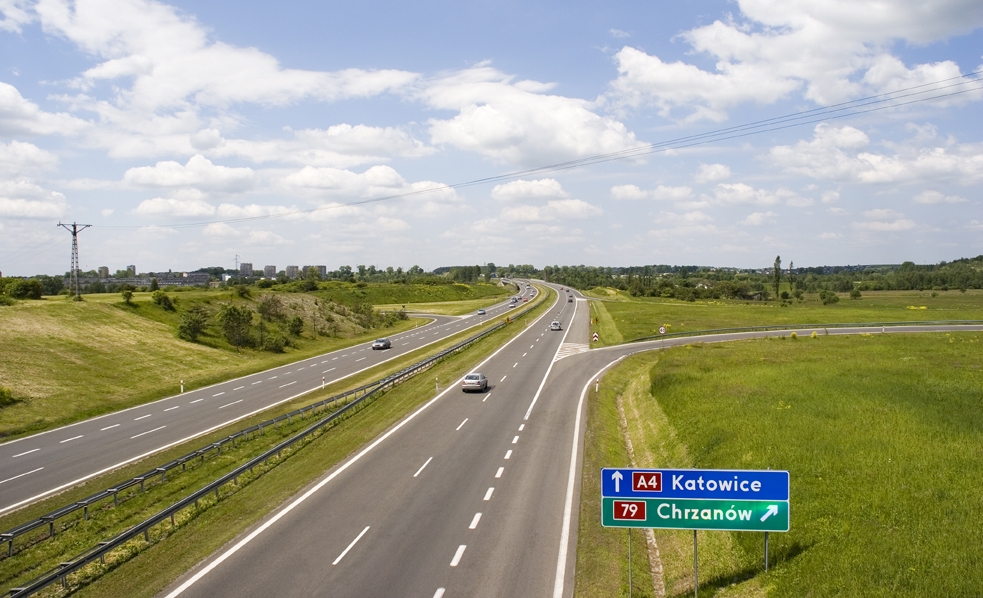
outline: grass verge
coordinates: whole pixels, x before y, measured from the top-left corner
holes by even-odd
[[[950,320],[983,320],[983,290],[934,292],[904,291],[886,291],[864,292],[861,300],[850,300],[845,293],[836,304],[823,305],[817,296],[807,294],[804,301],[793,301],[785,306],[780,302],[717,300],[686,302],[670,299],[631,297],[621,293],[607,295],[601,289],[590,294],[614,300],[597,302],[601,318],[599,346],[619,344],[619,335],[625,341],[658,335],[659,326],[668,325],[671,333],[738,327],[835,323],[894,322]],[[603,316],[605,312],[611,317],[609,324]],[[612,326],[618,333],[612,334]]]
[[[380,396],[353,417],[345,419],[290,458],[285,458],[277,467],[257,469],[254,477],[244,476],[239,485],[223,488],[220,502],[213,498],[202,502],[201,508],[184,510],[174,526],[167,523],[152,530],[149,543],[142,540],[131,542],[104,566],[93,566],[96,582],[76,581],[78,593],[84,596],[152,596],[193,565],[227,542],[333,466],[434,395],[431,375],[450,380],[455,379],[522,330],[545,309],[541,304],[523,319],[441,362],[436,367]],[[143,495],[137,491],[116,509],[109,500],[90,521],[65,521],[67,529],[51,540],[39,542],[0,564],[4,586],[12,587],[72,557],[88,547],[140,521],[248,459],[309,424],[310,420],[283,427],[260,440],[243,443],[220,457],[204,461],[198,467]],[[107,476],[89,483],[90,489],[79,488],[17,513],[19,521],[50,511],[56,505],[91,494],[92,488],[112,483]],[[314,393],[262,416],[259,421],[343,390],[329,388],[324,394]],[[157,456],[162,462],[206,443],[201,439]],[[125,479],[147,468],[146,462],[112,474]],[[348,388],[381,376],[382,372],[373,370],[348,383]],[[470,331],[426,351],[432,353],[475,333]],[[390,372],[422,358],[416,354],[395,365],[387,364]],[[51,587],[49,595],[63,595],[60,587]],[[212,434],[216,439],[229,434],[229,429]],[[13,524],[11,515],[0,520],[0,524]],[[242,422],[235,429],[250,425]]]
[[[707,532],[700,537],[700,592],[715,596],[830,596],[857,597],[978,596],[983,583],[983,563],[978,548],[983,540],[983,529],[978,524],[979,494],[976,482],[983,473],[983,336],[979,333],[920,333],[916,335],[870,335],[768,340],[688,346],[631,357],[608,376],[612,394],[622,393],[638,466],[789,470],[791,479],[791,531],[770,535],[771,569],[763,573],[763,533]],[[692,532],[656,530],[669,597],[692,594]],[[582,529],[591,524],[596,512],[582,514]]]

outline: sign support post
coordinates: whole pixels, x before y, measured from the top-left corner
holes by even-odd
[[[698,598],[698,558],[697,535],[697,530],[693,529],[694,537],[694,597]]]
[[[768,570],[768,541],[769,539],[768,532],[765,532],[764,535],[764,569],[766,573]]]

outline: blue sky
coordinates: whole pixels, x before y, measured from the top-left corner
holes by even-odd
[[[454,2],[270,3],[23,0],[0,0],[0,270],[5,276],[67,271],[71,240],[58,221],[91,224],[79,237],[82,268],[192,269],[249,260],[255,267],[315,264],[421,267],[487,263],[634,265],[655,263],[766,267],[780,254],[785,264],[928,263],[983,254],[983,144],[980,114],[983,82],[950,79],[983,69],[983,5],[976,1],[745,0],[732,2]],[[835,120],[826,115],[816,122],[620,160],[449,189],[445,186],[643,146],[887,93],[898,95],[915,86],[927,96],[962,93]],[[421,191],[411,196],[357,205],[361,201]]]

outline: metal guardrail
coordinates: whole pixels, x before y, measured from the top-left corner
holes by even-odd
[[[671,333],[641,337],[626,342],[630,343],[658,339],[687,336],[697,336],[709,334],[717,334],[733,332],[746,332],[776,330],[793,330],[862,327],[908,326],[929,325],[983,325],[983,320],[952,320],[946,321],[900,322],[854,323],[816,324],[805,325],[759,326],[702,330],[685,332]]]
[[[141,484],[149,477],[164,476],[168,470],[174,468],[217,448],[219,452],[222,444],[280,421],[294,417],[328,404],[362,391],[362,395],[297,434],[217,479],[140,523],[106,541],[97,544],[72,559],[20,586],[9,590],[7,596],[21,598],[29,596],[59,581],[65,586],[67,576],[98,560],[104,563],[105,554],[141,535],[149,541],[149,530],[169,518],[174,525],[174,516],[183,509],[197,505],[198,501],[214,492],[218,498],[220,488],[230,482],[237,483],[239,477],[299,442],[309,437],[329,424],[357,409],[368,398],[379,392],[392,387],[413,375],[430,368],[439,360],[472,344],[508,324],[502,322],[428,358],[377,381],[321,401],[248,428],[166,464],[169,468],[160,467],[150,470],[147,475],[134,477],[126,483],[126,487]],[[98,500],[117,495],[125,487],[121,484],[74,503],[15,529],[25,528],[36,529],[44,525],[51,525],[52,535],[54,519],[84,508]],[[531,305],[508,319],[513,320],[535,309],[538,305]],[[544,300],[550,297],[547,291]]]

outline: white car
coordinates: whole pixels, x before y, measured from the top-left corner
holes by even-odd
[[[482,373],[470,373],[464,377],[462,385],[462,391],[467,392],[470,390],[476,390],[483,393],[487,388],[488,384],[487,378]]]
[[[550,330],[553,331],[557,331],[561,330],[561,325],[559,321],[554,320],[550,325]]]

